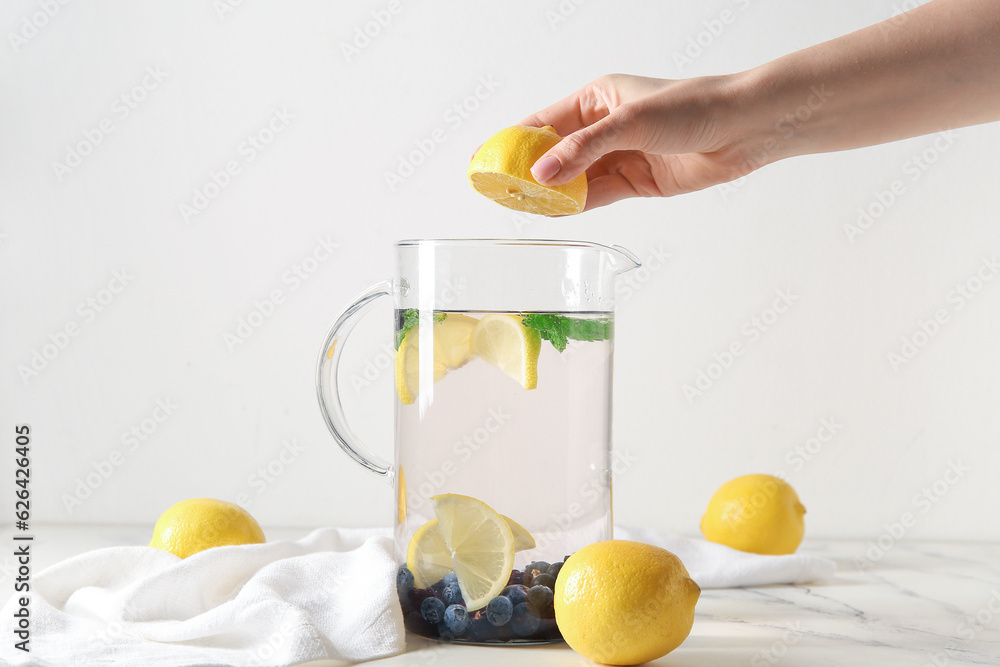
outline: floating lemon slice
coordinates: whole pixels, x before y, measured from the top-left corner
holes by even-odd
[[[470,349],[470,335],[480,320],[464,315],[449,313],[444,319],[433,324],[433,381],[437,382],[445,376],[448,371],[461,367],[474,357]],[[419,341],[421,325],[416,325],[406,333],[396,353],[395,362],[396,386],[398,394],[403,404],[413,404],[419,390]]]
[[[506,314],[490,314],[484,316],[478,323],[471,335],[471,346],[473,353],[501,370],[520,384],[526,389],[534,389],[537,385],[537,362],[541,346],[541,338],[538,331],[523,325],[521,316]]]
[[[582,174],[568,183],[550,187],[539,184],[529,170],[541,156],[562,140],[551,125],[540,128],[524,126],[512,126],[495,134],[486,141],[473,158],[467,173],[470,183],[476,191],[499,204],[515,210],[549,216],[581,213],[586,202],[588,188],[586,175]]]

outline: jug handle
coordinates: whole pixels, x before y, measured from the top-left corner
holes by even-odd
[[[327,334],[319,354],[316,376],[316,387],[320,410],[327,426],[334,438],[346,454],[366,469],[392,482],[393,466],[367,448],[354,434],[347,424],[341,401],[338,383],[338,370],[344,342],[362,315],[380,298],[391,294],[392,286],[391,281],[383,281],[366,290],[344,309]]]

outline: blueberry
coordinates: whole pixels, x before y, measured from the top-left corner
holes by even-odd
[[[452,640],[457,638],[455,634],[442,620],[437,626],[438,635],[441,639],[448,640]]]
[[[411,571],[404,565],[398,570],[396,582],[397,592],[400,598],[408,596],[410,590],[412,590],[414,586],[414,577]]]
[[[444,623],[451,632],[456,636],[460,636],[468,629],[469,623],[468,615],[465,607],[458,604],[452,604],[445,609],[443,619]]]
[[[553,600],[554,596],[552,590],[545,586],[534,586],[529,590],[526,601],[536,610],[542,619],[553,619],[555,615],[554,611]]]
[[[535,609],[540,611],[547,608],[553,604],[553,592],[550,588],[540,585],[534,586],[527,592],[527,602],[531,604]]]
[[[464,601],[459,584],[456,581],[445,586],[442,593],[442,599],[446,605],[460,604],[464,603]]]
[[[523,585],[512,585],[504,588],[501,595],[509,598],[513,606],[515,606],[525,601],[527,593],[529,589]]]
[[[554,590],[555,578],[551,574],[543,573],[532,578],[532,588],[539,586],[543,586]]]
[[[534,561],[527,566],[526,571],[533,571],[537,570],[539,573],[543,573],[547,571],[550,566],[550,563],[543,561]]]
[[[435,596],[431,589],[425,589],[415,588],[410,590],[409,595],[409,600],[411,608],[418,613],[424,600]]]
[[[500,626],[510,622],[514,606],[511,599],[502,595],[491,599],[486,608],[486,618],[493,626]]]
[[[510,623],[510,627],[514,634],[519,637],[529,637],[538,629],[541,621],[539,614],[532,606],[526,603],[522,603],[514,607]]]
[[[468,630],[468,636],[477,641],[483,641],[497,638],[497,628],[490,624],[485,616],[470,619]]]
[[[560,571],[563,564],[562,562],[558,562],[550,565],[546,573],[557,579]]]
[[[514,637],[512,632],[509,623],[502,626],[492,626],[495,632],[495,636],[499,641],[506,642],[510,642]]]
[[[531,587],[531,582],[534,575],[533,575],[532,571],[526,568],[522,575],[522,584],[527,587]]]
[[[450,571],[441,579],[442,583],[446,586],[453,583],[457,583],[457,575],[454,571]]]
[[[426,637],[436,637],[438,634],[438,629],[436,625],[427,622],[417,611],[413,611],[404,617],[404,624],[407,630],[414,634]]]
[[[559,631],[556,622],[554,618],[542,618],[539,629],[535,634],[535,638],[542,639],[562,639],[561,633]]]
[[[442,621],[445,610],[445,605],[442,601],[435,597],[429,597],[424,600],[420,607],[420,613],[423,618],[430,623],[436,624]]]

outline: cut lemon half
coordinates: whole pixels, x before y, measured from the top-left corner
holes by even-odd
[[[582,174],[568,183],[552,187],[540,185],[532,175],[530,169],[538,159],[562,139],[551,125],[541,128],[517,125],[504,129],[490,137],[475,154],[467,172],[470,183],[476,191],[499,204],[515,210],[549,216],[581,213],[586,202],[588,188],[586,175]]]
[[[480,320],[465,315],[449,313],[440,322],[434,322],[432,327],[433,343],[433,381],[437,382],[445,376],[448,371],[461,367],[474,357],[470,349],[470,336]],[[413,404],[419,390],[419,365],[420,333],[421,325],[416,325],[406,333],[396,353],[395,362],[395,371],[397,392],[403,404]]]
[[[511,530],[504,518],[484,502],[468,496],[453,494],[441,494],[431,498],[445,544],[450,553],[451,563],[454,570],[468,610],[473,611],[485,607],[489,600],[498,595],[508,583],[514,561],[514,538]]]
[[[521,316],[506,314],[487,314],[479,321],[472,333],[471,340],[472,352],[488,363],[498,368],[527,389],[534,389],[537,385],[537,362],[541,346],[541,338],[538,331],[523,325]]]

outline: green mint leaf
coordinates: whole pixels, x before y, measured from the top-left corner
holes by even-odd
[[[594,320],[571,317],[553,314],[525,314],[522,320],[523,324],[538,331],[542,338],[550,341],[559,352],[565,351],[568,339],[592,342],[609,339],[613,332],[613,321],[609,318],[602,318]]]
[[[537,330],[542,338],[550,341],[555,348],[560,352],[564,351],[567,343],[567,337],[564,330],[565,328],[558,319],[559,316],[548,314],[528,314],[522,317],[522,323],[528,327]]]
[[[402,313],[402,321],[399,328],[395,331],[395,349],[398,350],[406,334],[415,326],[419,323],[419,311],[416,309],[408,309]],[[433,317],[433,322],[441,322],[447,317],[447,313],[435,311]]]

